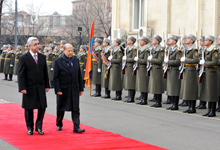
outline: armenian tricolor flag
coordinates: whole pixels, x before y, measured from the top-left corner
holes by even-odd
[[[86,67],[84,79],[86,81],[85,83],[87,87],[90,87],[91,85],[91,81],[92,65],[92,54],[93,50],[94,34],[94,21],[93,21],[91,26],[90,33],[90,38],[88,47],[88,51],[87,58]]]

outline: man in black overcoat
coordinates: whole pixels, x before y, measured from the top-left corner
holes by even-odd
[[[30,50],[21,57],[20,58],[18,66],[18,80],[19,92],[23,94],[22,108],[26,109],[25,110],[25,118],[29,136],[30,135],[33,135],[34,124],[33,119],[34,121],[33,114],[33,109],[38,109],[38,114],[35,127],[35,131],[42,135],[44,132],[42,131],[42,127],[44,115],[47,105],[46,96],[46,92],[50,91],[49,90],[49,82],[45,55],[38,53],[39,47],[39,43],[38,39],[34,37],[30,37],[27,42],[28,46]]]
[[[54,61],[53,77],[55,94],[57,95],[57,121],[56,119],[57,130],[61,132],[63,124],[62,121],[64,116],[64,112],[67,111],[71,111],[72,116],[72,120],[74,124],[74,127],[73,132],[76,133],[80,133],[85,131],[84,129],[80,129],[80,123],[79,98],[83,93],[83,86],[81,73],[80,69],[79,60],[77,57],[73,56],[74,51],[73,50],[73,46],[68,43],[64,45],[63,55]]]

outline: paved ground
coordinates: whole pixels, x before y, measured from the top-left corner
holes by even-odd
[[[89,95],[89,90],[85,88],[85,92],[81,99],[81,123],[87,125],[100,129],[118,134],[130,138],[169,149],[174,150],[184,150],[188,149],[192,150],[196,150],[219,149],[220,129],[220,113],[217,114],[217,117],[213,118],[201,117],[207,110],[198,110],[196,114],[192,115],[182,113],[183,110],[188,109],[185,107],[180,107],[180,111],[167,111],[166,108],[169,105],[163,105],[163,108],[156,109],[148,106],[140,106],[133,103],[132,104],[128,104],[121,101],[115,102],[117,101],[106,100],[99,98],[91,98]],[[0,80],[0,99],[21,104],[21,94],[18,93],[17,84],[15,81],[10,82]],[[52,88],[47,95],[48,103],[47,113],[56,115],[56,98],[54,94],[54,90]],[[4,141],[0,139],[0,149],[17,149]],[[70,120],[70,113],[66,113],[65,118]],[[123,97],[127,95],[127,91],[123,91]],[[163,94],[163,102],[167,97]],[[151,99],[153,95],[149,94],[149,99]],[[0,75],[0,79],[2,79],[4,75]],[[114,92],[110,95],[114,96]],[[91,93],[94,93],[93,89]],[[53,128],[56,128],[55,124]]]

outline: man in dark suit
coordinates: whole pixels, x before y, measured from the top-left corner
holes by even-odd
[[[83,93],[83,89],[82,78],[80,69],[79,60],[77,57],[73,56],[74,51],[73,50],[73,46],[69,43],[65,44],[62,56],[55,60],[54,62],[53,77],[55,94],[57,95],[57,119],[56,123],[58,132],[59,131],[61,131],[63,125],[62,121],[64,116],[64,112],[67,111],[71,111],[72,115],[72,120],[74,124],[74,127],[73,132],[76,133],[80,133],[85,131],[84,129],[80,129],[80,123],[79,98]]]
[[[35,131],[42,135],[45,133],[42,131],[42,127],[44,115],[47,105],[46,96],[46,92],[50,91],[49,90],[49,82],[45,55],[38,53],[39,47],[39,43],[38,39],[34,37],[30,37],[27,42],[29,49],[29,51],[22,56],[19,61],[18,68],[18,80],[19,92],[23,94],[23,97],[22,106],[25,110],[25,115],[26,123],[29,135],[33,135],[34,122],[33,121],[33,109],[38,109],[38,116],[36,122],[36,126]]]

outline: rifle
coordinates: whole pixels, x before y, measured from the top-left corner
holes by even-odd
[[[152,66],[151,62],[149,62],[146,68],[147,70],[147,75],[150,76],[150,71],[152,67]],[[150,40],[151,38],[150,43],[150,49],[149,47],[150,53],[150,57],[152,54],[152,43],[151,45],[152,37],[152,31],[151,33],[151,37]]]
[[[163,78],[167,78],[168,64],[167,62],[165,65],[165,67],[163,77]],[[165,60],[167,58],[169,61],[169,46],[166,50],[165,56]]]
[[[199,78],[199,83],[202,83],[203,76],[204,70],[204,65],[200,65]],[[204,47],[204,41],[202,41],[202,60],[206,59],[204,57],[204,50],[205,52]],[[202,35],[202,29],[201,31],[201,37]]]
[[[138,62],[137,60],[133,66],[133,75],[136,76],[136,74],[138,67]],[[138,52],[139,46],[139,40],[137,40],[138,44],[137,55],[137,59],[139,56]]]
[[[197,44],[197,49],[199,50],[198,38],[196,42]],[[199,64],[196,65],[196,70],[199,70]],[[197,34],[197,30],[196,33],[196,38],[198,35]]]
[[[126,60],[123,60],[122,67],[122,74],[125,74],[125,72]],[[125,58],[127,54],[126,55],[127,47],[126,49],[127,45],[127,41],[125,37],[124,36],[125,46],[124,52],[125,54]]]
[[[179,79],[182,79],[183,77],[183,73],[185,69],[185,63],[183,61],[181,64],[181,70],[179,75]],[[185,57],[186,56],[185,53],[185,39],[184,39],[183,52],[183,56]],[[184,30],[184,36],[185,34],[185,28]]]
[[[107,68],[106,73],[107,74],[111,73],[110,72],[111,65],[111,61],[110,61]],[[112,53],[114,49],[113,50],[113,46],[111,46],[111,52],[110,56],[112,56]]]

